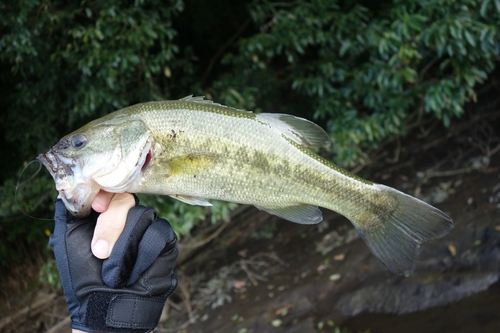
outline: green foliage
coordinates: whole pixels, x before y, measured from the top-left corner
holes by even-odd
[[[17,111],[3,115],[2,123],[10,125],[3,128],[7,141],[21,142],[21,152],[41,151],[58,139],[59,131],[68,131],[96,116],[100,116],[122,107],[144,100],[164,98],[169,92],[158,91],[158,81],[163,79],[164,68],[178,50],[172,41],[177,32],[171,27],[171,17],[179,8],[180,4],[169,4],[162,1],[137,1],[135,5],[127,5],[121,1],[84,1],[81,6],[76,3],[54,2],[43,0],[24,0],[9,4],[0,4],[0,17],[2,36],[0,40],[0,59],[5,67],[9,67],[14,88],[8,106]],[[18,140],[20,127],[24,130],[23,140]]]
[[[0,66],[2,70],[0,107],[5,111],[0,114],[0,129],[3,135],[0,139],[4,163],[0,164],[0,216],[2,220],[0,231],[9,240],[34,234],[43,235],[46,224],[23,216],[14,199],[16,184],[22,166],[53,145],[60,137],[90,120],[119,108],[145,100],[169,98],[169,86],[165,73],[167,65],[174,68],[176,64],[174,60],[178,48],[173,42],[176,32],[172,27],[172,17],[182,9],[182,1],[136,1],[131,3],[124,1],[91,1],[75,2],[39,0],[0,1]],[[51,216],[52,202],[56,194],[47,172],[43,170],[43,175],[29,181],[18,192],[17,200],[26,212],[37,217]],[[15,249],[3,242],[0,254],[2,265],[8,265],[4,255],[13,260],[17,257]]]
[[[52,258],[50,258],[43,264],[39,272],[39,280],[48,284],[54,288],[61,290],[62,288],[58,269],[56,260]]]
[[[224,60],[234,66],[233,79],[223,83],[241,90],[260,89],[253,99],[268,99],[277,87],[284,97],[274,95],[275,103],[282,102],[289,113],[302,114],[310,117],[312,112],[316,120],[325,122],[334,143],[335,161],[350,166],[362,155],[361,147],[376,147],[383,139],[405,133],[405,124],[424,113],[430,113],[449,127],[452,118],[461,116],[465,102],[475,98],[474,87],[485,80],[494,67],[500,52],[499,32],[500,8],[497,1],[401,0],[370,7],[361,1],[342,2],[328,0],[283,2],[257,1],[248,6],[254,22],[260,26],[260,32],[240,41],[238,51],[226,56]],[[273,91],[262,85],[262,78],[274,84]],[[298,98],[307,102],[297,103]],[[244,70],[244,76],[236,74]]]
[[[364,157],[362,150],[377,147],[384,139],[405,134],[408,123],[415,123],[424,117],[437,117],[447,126],[464,112],[464,102],[477,98],[473,90],[494,70],[500,51],[500,0],[395,0],[381,4],[362,0],[268,1],[193,0],[185,5],[182,0],[160,1],[86,0],[79,2],[36,0],[0,1],[0,106],[4,111],[0,114],[1,145],[3,162],[0,166],[0,230],[7,242],[0,242],[0,260],[12,252],[10,240],[28,236],[43,240],[50,221],[33,221],[21,213],[14,200],[17,180],[23,166],[54,144],[60,137],[92,119],[128,105],[149,100],[181,98],[191,93],[204,94],[222,104],[257,111],[290,113],[314,120],[327,129],[334,143],[330,153],[339,164],[352,165]],[[18,201],[23,210],[37,217],[50,217],[55,190],[46,170],[18,188]],[[162,197],[141,196],[142,202],[155,207],[170,220],[180,235],[184,235],[210,212],[204,208],[190,206]],[[227,218],[232,206],[215,202],[210,219]]]

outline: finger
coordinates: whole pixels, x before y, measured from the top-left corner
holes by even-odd
[[[92,203],[92,208],[97,212],[101,213],[107,210],[110,202],[113,197],[116,194],[100,190],[94,199]]]
[[[115,288],[122,288],[126,284],[135,265],[140,243],[151,224],[156,218],[156,212],[143,206],[136,206],[129,210],[125,227],[110,254],[109,258],[103,262],[102,269],[102,274],[103,282],[110,287]],[[155,244],[149,244],[151,247]]]
[[[176,235],[167,220],[159,219],[147,229],[139,243],[137,257],[127,285],[131,285],[135,283],[140,276],[156,261],[159,256],[170,251],[175,247],[177,240]],[[173,259],[173,263],[163,266],[167,271],[171,270],[174,266],[178,255],[175,253],[169,255],[169,259]],[[163,276],[167,276],[166,272]]]
[[[126,193],[113,194],[110,200],[105,211],[98,217],[93,239],[91,244],[93,253],[97,258],[104,259],[108,258],[114,245],[119,237],[124,228],[128,211],[135,206],[135,200],[132,194]]]

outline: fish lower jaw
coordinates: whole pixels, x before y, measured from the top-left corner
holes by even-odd
[[[91,211],[92,203],[95,197],[101,188],[96,182],[92,181],[86,184],[80,184],[70,189],[66,189],[59,192],[60,196],[64,203],[67,209],[75,216],[80,218],[88,216]]]
[[[67,198],[70,199],[73,197],[73,194],[75,187],[70,186],[67,182],[59,182],[59,184],[56,180],[56,185],[55,187],[59,194],[62,195]]]

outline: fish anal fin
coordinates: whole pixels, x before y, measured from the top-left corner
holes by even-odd
[[[387,196],[387,210],[371,216],[365,221],[352,221],[359,234],[375,256],[379,258],[386,267],[393,273],[408,276],[412,275],[417,266],[420,244],[426,241],[442,237],[448,233],[454,226],[451,218],[440,210],[418,199],[383,185],[374,184],[383,196]]]
[[[263,113],[256,116],[257,120],[258,120],[290,139],[305,147],[326,147],[331,145],[330,139],[327,133],[318,125],[308,120],[290,115],[284,114],[279,114]]]
[[[322,213],[318,207],[310,205],[304,204],[299,204],[297,205],[281,207],[271,207],[273,208],[258,206],[256,207],[270,214],[275,215],[286,220],[297,223],[302,224],[317,224],[323,220]]]
[[[171,197],[185,203],[192,205],[204,206],[209,207],[213,205],[211,203],[206,200],[208,199],[196,197],[184,195],[170,195],[170,197]]]

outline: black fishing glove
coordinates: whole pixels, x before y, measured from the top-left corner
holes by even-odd
[[[55,230],[48,243],[53,247],[72,321],[72,328],[90,332],[149,332],[156,327],[168,295],[174,290],[177,284],[177,277],[172,273],[178,256],[177,238],[167,221],[159,218],[154,210],[139,205],[129,210],[124,230],[114,247],[109,258],[104,260],[96,258],[91,251],[91,242],[98,215],[94,210],[88,217],[80,219],[74,217],[66,209],[62,201],[58,199],[55,203]]]

